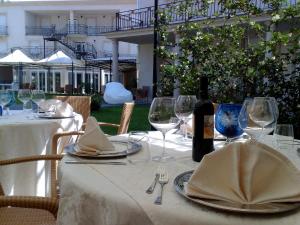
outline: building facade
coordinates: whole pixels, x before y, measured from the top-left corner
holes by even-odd
[[[49,1],[40,0],[38,1],[25,0],[21,1],[2,1],[0,4],[0,56],[5,56],[17,47],[34,60],[39,60],[46,57],[59,50],[61,50],[71,57],[83,59],[86,61],[107,58],[111,60],[107,60],[106,64],[97,64],[91,67],[76,67],[72,74],[74,74],[75,88],[80,88],[78,84],[87,83],[95,89],[100,92],[100,87],[112,80],[112,59],[113,48],[117,48],[119,56],[126,56],[135,57],[137,50],[135,44],[123,42],[118,42],[117,47],[113,41],[103,36],[103,33],[115,30],[117,12],[135,8],[136,4],[135,0],[85,0]],[[22,83],[27,84],[32,82],[38,89],[42,89],[48,92],[55,92],[65,87],[65,85],[70,84],[70,77],[72,73],[70,66],[53,68],[49,72],[49,68],[38,67],[34,66],[23,66],[23,78]],[[12,72],[16,73],[17,67]],[[117,73],[120,73],[119,68],[117,68]],[[56,85],[52,84],[56,81]],[[56,90],[52,87],[56,86]]]

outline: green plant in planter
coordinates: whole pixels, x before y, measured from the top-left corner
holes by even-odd
[[[160,70],[161,78],[158,84],[162,93],[172,93],[172,87],[178,87],[181,94],[198,94],[198,81],[201,76],[208,76],[210,83],[209,89],[212,100],[216,102],[242,102],[245,97],[264,96],[274,96],[279,103],[280,115],[279,122],[286,122],[295,124],[299,126],[300,120],[297,107],[300,97],[299,89],[300,83],[300,4],[282,7],[285,2],[281,0],[263,0],[264,3],[268,4],[269,10],[264,12],[253,3],[249,1],[239,1],[219,0],[218,3],[221,9],[218,15],[214,15],[217,19],[207,19],[195,22],[195,16],[203,15],[207,12],[210,1],[204,1],[199,10],[194,10],[197,1],[187,0],[159,12],[160,24],[158,31],[160,38],[160,45],[158,53],[161,63]],[[179,24],[174,30],[180,37],[179,43],[170,42],[168,26],[174,16],[174,12],[179,17],[186,18],[185,23]],[[253,19],[263,16],[269,18],[268,22],[258,22]],[[179,54],[174,53],[175,47],[180,49]],[[242,17],[239,12],[243,12]]]

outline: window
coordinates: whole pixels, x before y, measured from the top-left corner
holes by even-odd
[[[108,74],[105,74],[105,84],[108,83]]]
[[[77,73],[77,88],[81,87],[82,85],[82,73]]]
[[[68,84],[72,84],[72,72],[68,72]]]
[[[47,88],[46,92],[52,92],[53,90],[53,73],[52,72],[48,72],[47,75]]]
[[[31,75],[31,85],[34,90],[37,86],[37,72],[32,72]]]
[[[55,84],[56,90],[59,90],[57,89],[61,87],[61,79],[60,72],[55,72]]]
[[[45,92],[45,72],[39,72],[39,88],[40,90],[44,90]]]

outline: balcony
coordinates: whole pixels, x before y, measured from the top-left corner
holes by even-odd
[[[195,0],[189,7],[188,13],[182,15],[178,15],[178,13],[170,11],[180,7],[185,1],[179,1],[171,3],[159,5],[159,10],[167,12],[169,19],[169,24],[174,24],[183,23],[187,21],[198,21],[202,20],[209,19],[221,18],[225,16],[228,16],[229,12],[225,12],[221,4],[219,4],[219,0],[213,0],[206,8],[205,12],[203,12],[203,1]],[[116,14],[116,31],[124,31],[128,30],[148,28],[153,26],[154,18],[154,6],[150,7],[144,8],[121,12]],[[263,2],[263,0],[250,0],[251,5],[257,9],[263,11],[267,11],[271,9],[270,5]],[[299,0],[288,0],[280,6],[283,8],[291,5],[296,5]],[[243,11],[239,11],[238,14],[243,15]]]
[[[0,26],[0,36],[7,36],[8,34],[8,27],[6,26]]]
[[[55,33],[55,27],[54,25],[52,26],[26,26],[26,35],[45,36],[49,36]]]

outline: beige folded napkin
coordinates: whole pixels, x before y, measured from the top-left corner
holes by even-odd
[[[93,117],[89,117],[87,120],[86,127],[84,135],[81,136],[78,142],[78,147],[75,151],[79,154],[88,155],[98,155],[102,153],[111,153],[116,151],[114,146],[113,145],[108,139],[99,126],[97,120]]]
[[[254,204],[276,202],[296,202],[300,201],[300,173],[290,160],[280,153],[266,145],[252,141],[242,143],[232,143],[219,150],[209,154],[204,157],[190,179],[185,189],[187,195],[193,197],[226,201],[245,204]]]

